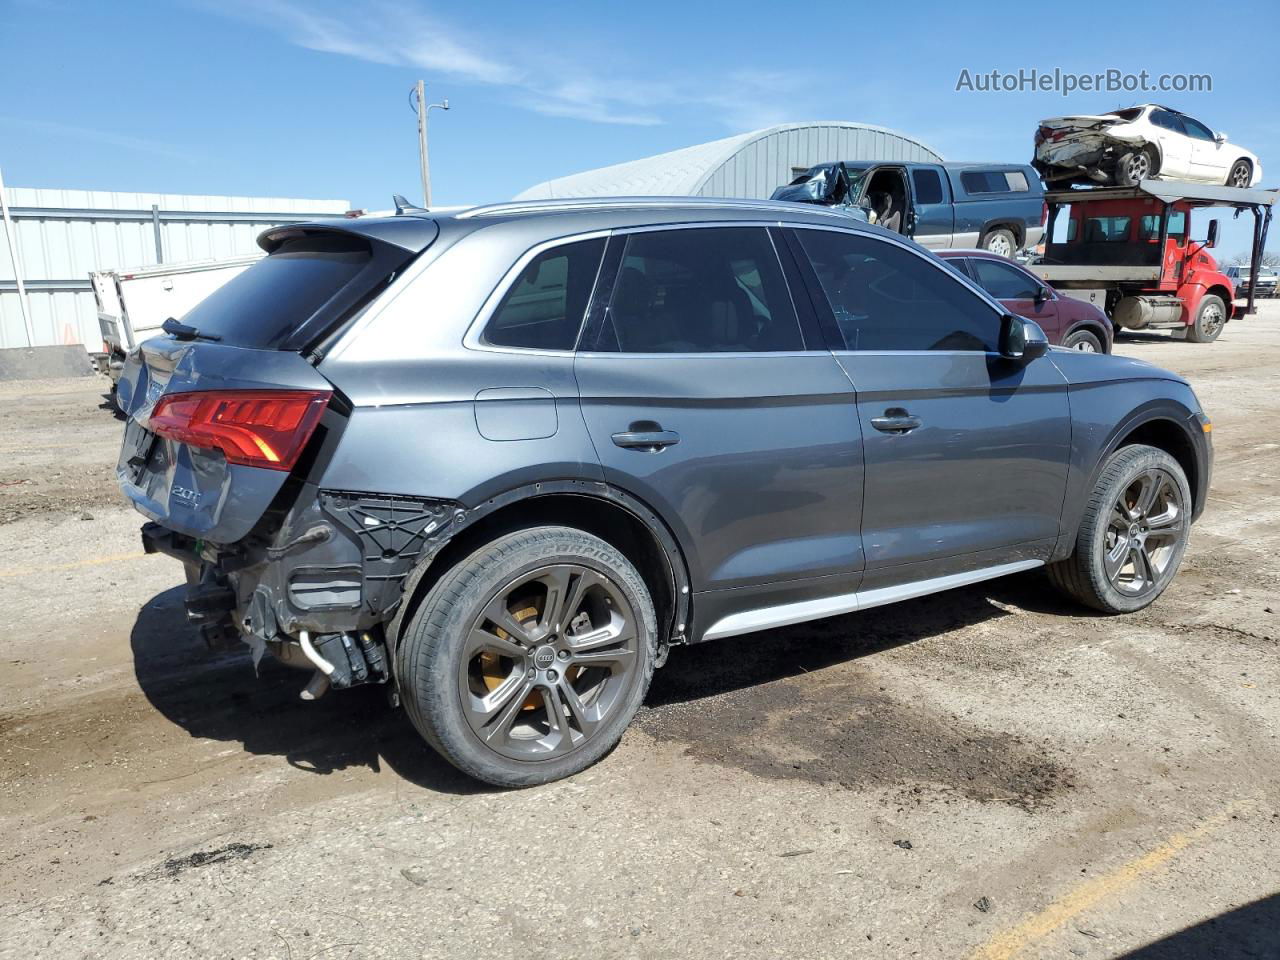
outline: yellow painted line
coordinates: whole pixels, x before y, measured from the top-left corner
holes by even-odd
[[[1160,846],[1141,857],[1083,883],[1040,912],[1029,917],[1016,926],[997,935],[970,955],[972,960],[1010,960],[1056,931],[1102,900],[1117,896],[1147,875],[1161,868],[1190,846],[1206,837],[1227,823],[1238,808],[1238,804],[1230,807],[1189,831],[1170,836]]]
[[[140,558],[146,555],[141,553],[132,552],[126,553],[101,556],[62,564],[44,565],[34,565],[0,569],[0,579],[12,578],[19,576],[61,572],[88,567]]]

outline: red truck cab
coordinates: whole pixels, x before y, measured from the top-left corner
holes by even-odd
[[[1032,269],[1063,293],[1089,300],[1102,308],[1117,329],[1166,329],[1195,342],[1212,342],[1232,317],[1247,311],[1233,308],[1234,287],[1209,251],[1217,241],[1218,221],[1207,216],[1207,207],[1220,206],[1253,209],[1258,220],[1254,243],[1266,240],[1262,217],[1269,222],[1274,195],[1253,190],[1145,180],[1139,187],[1054,191],[1045,196],[1050,209],[1048,236],[1053,238],[1056,216],[1063,206],[1070,210],[1063,240],[1046,243],[1043,260]],[[1196,216],[1206,221],[1203,240],[1192,239]]]

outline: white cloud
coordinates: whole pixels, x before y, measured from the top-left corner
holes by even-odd
[[[91,128],[45,120],[38,120],[7,116],[0,116],[0,126],[9,126],[43,135],[86,141],[113,147],[190,162],[196,159],[192,153],[159,141]]]
[[[623,66],[605,76],[580,64],[528,54],[527,48],[541,45],[526,41],[519,52],[500,52],[492,41],[484,43],[420,9],[395,0],[355,0],[335,9],[293,0],[246,0],[209,8],[274,28],[297,46],[381,64],[417,67],[439,78],[509,89],[513,102],[540,114],[607,124],[657,125],[671,112],[692,109],[711,114],[734,130],[762,126],[796,115],[794,96],[806,86],[805,79],[793,73],[740,72],[726,75],[672,77],[657,83],[644,74],[628,77]]]

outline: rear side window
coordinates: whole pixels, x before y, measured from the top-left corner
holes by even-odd
[[[996,299],[1034,299],[1041,288],[1041,284],[1016,267],[983,258],[973,258],[970,262],[980,285]]]
[[[570,350],[574,348],[599,266],[605,243],[603,237],[567,244],[547,250],[534,257],[504,296],[485,328],[482,340],[491,345],[533,349]]]
[[[923,204],[934,204],[943,202],[943,193],[940,178],[937,171],[929,169],[916,169],[912,173],[917,202]]]
[[[635,353],[692,353],[798,351],[805,349],[796,314],[772,241],[764,228],[717,227],[634,233],[628,237],[597,349]]]
[[[1181,134],[1185,134],[1185,130],[1181,119],[1175,114],[1169,111],[1161,109],[1151,111],[1150,120],[1152,124]]]
[[[889,242],[842,232],[803,229],[795,230],[818,278],[847,350],[867,351],[996,351],[1001,316],[950,272],[940,269],[927,259]]]
[[[373,257],[368,242],[349,235],[303,237],[285,242],[275,251],[224,284],[180,319],[203,334],[234,346],[277,347],[358,276]]]
[[[1089,217],[1084,222],[1084,241],[1093,243],[1104,242],[1122,242],[1127,241],[1131,222],[1131,218],[1127,216],[1111,216],[1109,217]]]
[[[961,183],[968,194],[983,194],[1017,192],[1028,192],[1030,188],[1025,174],[1021,171],[967,171],[961,174]]]

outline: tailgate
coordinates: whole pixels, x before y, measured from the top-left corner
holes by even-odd
[[[242,539],[261,518],[290,475],[289,470],[233,463],[222,449],[195,445],[153,432],[152,418],[162,397],[210,391],[272,391],[328,393],[333,388],[306,359],[297,353],[155,338],[130,355],[118,388],[119,405],[128,414],[116,477],[124,493],[141,513],[172,530],[225,545]]]

